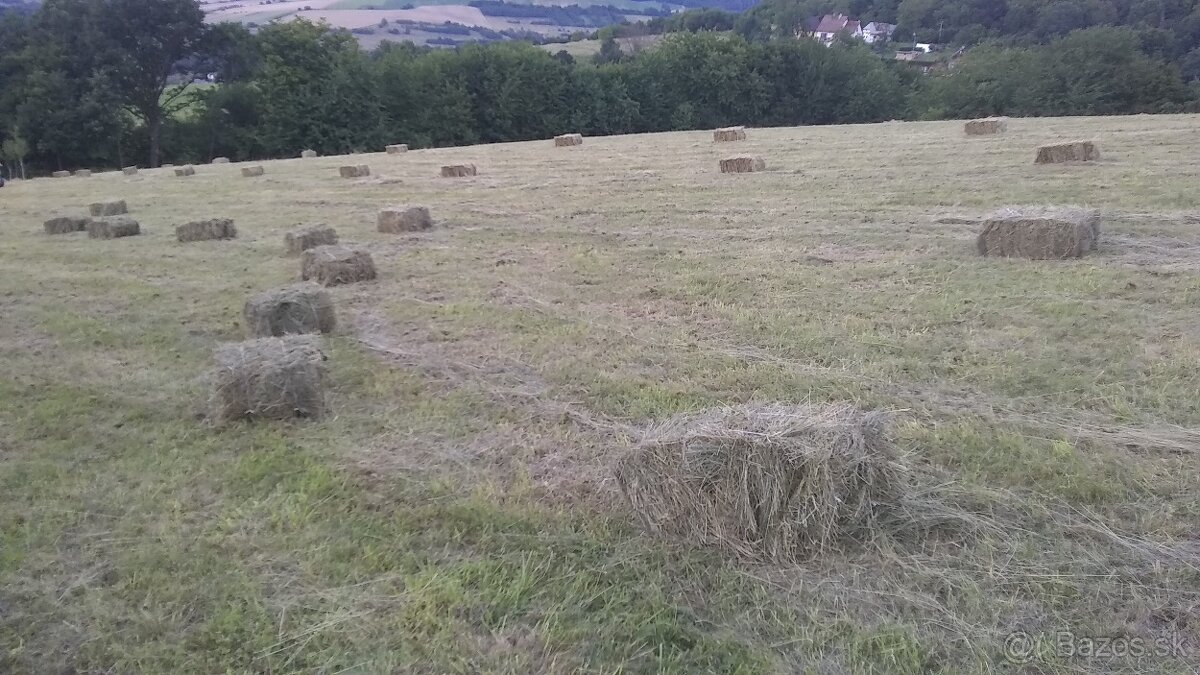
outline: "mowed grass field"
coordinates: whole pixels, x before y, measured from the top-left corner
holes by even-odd
[[[1197,672],[1200,652],[1200,116],[1014,120],[1005,136],[965,139],[960,122],[749,130],[749,141],[715,145],[708,131],[589,139],[580,147],[555,149],[549,141],[264,163],[264,178],[242,179],[238,164],[197,167],[197,176],[176,179],[170,169],[11,183],[0,196],[0,672],[24,673],[786,673]],[[652,422],[727,403],[844,402],[892,412],[895,440],[965,527],[926,536],[896,536],[791,565],[752,560],[643,533],[609,477],[611,466]],[[328,338],[330,415],[320,421],[215,425],[205,419],[212,349],[244,337],[241,310],[247,295],[297,280],[299,261],[282,256],[284,231],[315,223],[335,226],[343,241],[371,249],[379,280],[334,288],[340,329]],[[1099,251],[1075,262],[978,259],[973,220],[1002,205],[1084,203],[1106,214]],[[126,199],[145,234],[111,241],[42,234],[41,221],[108,197]],[[374,229],[379,208],[405,203],[429,206],[438,226],[425,234],[385,235]],[[1104,158],[1090,165],[1033,166],[1038,143],[1094,137]],[[1069,656],[1055,647],[1056,633],[1142,641],[1142,651]],[[218,216],[236,219],[238,240],[177,244],[173,225]],[[765,157],[767,172],[720,175],[717,160],[738,153]],[[439,179],[441,164],[476,163],[477,178]],[[372,178],[341,180],[338,165],[366,163]]]

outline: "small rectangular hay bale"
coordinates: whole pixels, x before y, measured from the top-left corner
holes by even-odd
[[[762,158],[746,157],[735,157],[719,160],[719,168],[721,173],[745,173],[765,170],[766,166],[765,162]]]
[[[1074,141],[1065,143],[1046,145],[1038,148],[1035,164],[1044,164],[1093,161],[1100,159],[1099,151],[1094,141]]]
[[[719,128],[713,131],[713,136],[714,142],[728,142],[746,140],[747,137],[744,125],[732,127]]]
[[[399,206],[381,210],[378,215],[377,228],[379,232],[392,233],[412,232],[431,229],[433,225],[430,213],[428,208],[419,206],[413,207]]]
[[[308,149],[301,152],[301,158],[314,158],[318,156],[318,154],[315,150]]]
[[[128,210],[125,200],[108,200],[106,201],[96,202],[89,204],[89,212],[92,217],[103,217],[127,214]]]
[[[122,173],[126,176],[133,176],[138,174],[139,170],[137,166],[131,166],[127,167],[122,167]]]
[[[111,217],[95,218],[89,219],[86,226],[89,238],[98,239],[109,239],[139,235],[140,227],[137,221],[127,216],[109,216]]]
[[[258,165],[260,166],[246,167],[241,168],[241,175],[246,178],[263,176],[265,172],[264,166]]]
[[[474,164],[463,164],[461,165],[450,165],[442,166],[440,170],[441,177],[446,178],[456,178],[473,176],[477,176],[477,170]]]
[[[407,144],[394,144],[388,145],[385,148],[387,154],[399,154],[406,153],[409,149]]]
[[[578,146],[583,144],[583,136],[578,133],[566,134],[553,137],[555,147],[563,147]]]
[[[336,318],[332,296],[326,289],[313,282],[302,282],[277,289],[261,292],[250,297],[245,304],[243,315],[247,331],[253,337],[283,336],[287,334],[330,333],[336,328]]]
[[[1078,258],[1097,248],[1100,234],[1100,214],[1098,210],[1075,207],[1015,207],[1000,210],[984,221],[984,228],[977,238],[977,252],[983,256],[1016,257],[1034,259],[1057,259]]]
[[[309,249],[319,246],[334,245],[338,244],[338,236],[335,229],[329,226],[314,226],[293,230],[285,233],[284,239],[286,254],[291,255],[298,255]]]
[[[79,216],[62,216],[49,219],[44,222],[44,229],[46,234],[51,235],[65,234],[85,231],[90,218]]]
[[[237,237],[237,231],[233,219],[210,219],[201,221],[194,221],[179,225],[175,229],[177,240],[181,242],[189,242],[232,239]]]
[[[339,168],[339,173],[342,178],[355,178],[366,177],[370,175],[370,170],[368,165],[354,165],[352,166],[343,166]]]
[[[992,135],[1007,132],[1008,122],[1008,117],[991,117],[967,121],[964,126],[964,131],[966,135],[971,136]]]
[[[211,376],[214,389],[212,401],[214,418],[223,422],[244,419],[265,419],[320,418],[325,412],[323,382],[325,375],[325,358],[318,335],[289,335],[282,337],[267,337],[219,346],[214,353],[215,368]]]
[[[71,171],[55,171],[50,175],[54,178],[65,178],[71,176]]]
[[[230,163],[229,158],[225,157],[216,157],[211,160],[211,164],[225,164]]]
[[[177,177],[183,177],[192,176],[196,174],[194,167],[190,165],[174,169],[174,175]]]
[[[369,252],[365,250],[333,245],[326,245],[305,250],[302,255],[301,264],[301,280],[313,280],[325,286],[332,286],[376,279],[376,270]]]
[[[87,169],[79,169],[74,172],[74,176],[79,177],[90,177],[93,173]]]

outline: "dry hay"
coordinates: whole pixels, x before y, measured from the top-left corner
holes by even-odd
[[[172,168],[176,165],[169,163],[165,163],[160,165],[160,168]]]
[[[366,177],[370,175],[370,168],[366,165],[356,165],[352,166],[343,166],[339,168],[339,173],[342,178],[355,178]]]
[[[71,176],[71,171],[55,171],[50,175],[55,178],[65,178]]]
[[[128,210],[125,200],[110,200],[92,203],[89,206],[90,215],[94,217],[102,217],[127,214]]]
[[[140,227],[137,221],[127,216],[113,216],[101,218],[89,218],[86,227],[89,238],[100,239],[109,239],[139,235]]]
[[[1034,259],[1061,259],[1082,257],[1085,253],[1096,249],[1100,232],[1100,215],[1098,210],[1075,207],[1020,207],[1002,209],[984,221],[984,228],[977,240],[977,248],[980,255],[987,256],[1018,257]]]
[[[719,160],[719,168],[721,173],[744,173],[765,170],[766,166],[765,162],[762,158],[746,157],[735,157]]]
[[[232,239],[237,237],[237,231],[232,219],[209,219],[211,220],[195,221],[179,225],[175,229],[177,240],[181,242],[190,242],[210,240]]]
[[[713,131],[713,138],[714,142],[728,142],[744,140],[747,138],[744,126],[720,128]]]
[[[318,246],[335,245],[339,242],[336,231],[331,226],[314,226],[290,231],[285,234],[284,240],[286,253],[290,255],[299,255],[304,251]]]
[[[887,415],[877,412],[865,413],[849,405],[800,405],[770,404],[722,408],[677,416],[650,430],[643,440],[614,466],[619,489],[646,528],[652,532],[727,547],[742,555],[779,560],[805,559],[844,544],[869,541],[880,533],[880,520],[898,510],[908,490],[908,474],[886,433]]]
[[[230,162],[229,158],[225,157],[216,157],[211,160],[211,164],[226,164]]]
[[[122,170],[123,174],[127,176],[132,176],[137,175],[139,170],[137,166],[130,166],[128,167],[123,167]]]
[[[446,178],[453,178],[475,176],[477,175],[477,170],[474,164],[466,164],[464,165],[452,165],[442,166],[440,170],[441,177]]]
[[[312,335],[291,335],[284,337],[267,337],[221,346],[213,353],[216,366],[212,376],[214,391],[213,399],[214,415],[220,421],[260,418],[266,419],[317,418],[325,413],[325,405],[322,387],[325,371],[325,356],[321,350],[320,338]]]
[[[565,134],[553,137],[555,147],[563,147],[578,146],[583,144],[583,135],[576,133],[572,134]]]
[[[387,154],[397,154],[406,153],[409,149],[407,144],[394,144],[388,145],[385,148]]]
[[[336,326],[336,319],[332,297],[328,291],[315,283],[305,282],[255,294],[246,301],[243,314],[248,333],[253,337],[281,336],[288,334],[327,333],[332,332]]]
[[[183,167],[174,169],[174,176],[181,177],[192,176],[196,174],[194,167],[189,165]]]
[[[314,158],[318,156],[318,153],[313,150],[309,149],[301,152],[301,158]]]
[[[46,234],[51,235],[63,234],[86,231],[90,218],[79,216],[63,216],[49,219],[44,222],[44,229]]]
[[[264,166],[258,165],[260,166],[246,167],[241,168],[241,175],[246,178],[263,176],[265,172]]]
[[[1003,133],[1007,131],[1008,125],[1008,117],[989,117],[967,121],[964,126],[965,134],[969,136],[989,135]]]
[[[81,169],[74,172],[74,176],[79,177],[90,177],[93,173],[89,170],[85,169]]]
[[[379,232],[390,233],[397,233],[418,231],[431,229],[433,225],[428,207],[410,207],[400,206],[381,210],[378,215],[377,228]]]
[[[1094,161],[1100,159],[1100,154],[1094,142],[1090,141],[1076,141],[1065,143],[1040,146],[1034,164],[1041,164]]]
[[[301,280],[313,280],[325,286],[331,286],[376,279],[376,270],[369,252],[363,249],[327,245],[304,250],[301,261]]]

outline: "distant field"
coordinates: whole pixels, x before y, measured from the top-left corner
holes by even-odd
[[[547,43],[540,47],[554,54],[564,50],[576,58],[588,58],[599,53],[601,46],[601,40],[582,40],[563,43]],[[652,48],[663,39],[664,35],[650,35],[630,38],[618,38],[617,42],[620,46],[624,54],[628,55]]]

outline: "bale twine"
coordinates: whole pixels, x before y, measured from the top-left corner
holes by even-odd
[[[1042,164],[1095,161],[1101,157],[1098,149],[1093,141],[1076,141],[1065,143],[1040,146],[1034,164]]]
[[[418,231],[431,229],[433,225],[428,207],[410,207],[400,206],[381,210],[378,215],[377,228],[379,232],[390,233],[397,233]]]
[[[984,221],[984,228],[977,240],[977,249],[980,255],[1037,259],[1055,259],[1078,258],[1097,248],[1100,231],[1100,212],[1093,209],[1060,206],[1056,207],[1018,207],[1002,209]]]
[[[133,176],[138,174],[139,170],[137,166],[131,166],[127,167],[123,167],[122,171],[125,176]]]
[[[302,151],[300,156],[303,158],[314,158],[318,156],[318,154],[315,150],[307,149]]]
[[[140,227],[137,221],[127,216],[113,216],[109,217],[88,219],[86,226],[89,238],[98,239],[109,239],[139,235]]]
[[[965,123],[964,128],[966,135],[971,136],[989,135],[1003,133],[1007,131],[1008,123],[1008,117],[990,117],[981,119],[972,120]]]
[[[50,235],[54,235],[85,231],[90,218],[77,216],[62,216],[49,219],[44,222],[44,229],[46,234]]]
[[[246,178],[264,176],[265,171],[263,166],[259,165],[260,166],[246,167],[241,168],[241,175]]]
[[[555,147],[566,147],[582,145],[583,141],[583,137],[581,134],[576,133],[572,134],[565,134],[553,137]]]
[[[714,142],[728,142],[744,140],[747,138],[744,126],[737,126],[733,127],[719,128],[713,131]]]
[[[640,521],[650,532],[725,547],[742,555],[788,561],[808,558],[843,544],[868,541],[881,530],[881,521],[895,512],[908,489],[907,472],[886,433],[887,419],[883,413],[867,413],[848,405],[800,405],[770,404],[721,408],[677,416],[648,431],[644,439],[615,465],[615,477],[620,490]]]
[[[366,177],[370,175],[370,168],[366,165],[356,165],[352,166],[343,166],[339,168],[339,173],[342,178],[355,178]]]
[[[336,231],[331,226],[314,226],[290,231],[286,233],[284,238],[285,250],[288,255],[299,255],[304,251],[318,246],[335,245],[339,242]]]
[[[745,173],[765,170],[766,166],[765,162],[762,158],[746,157],[735,157],[719,160],[719,168],[721,173]]]
[[[332,297],[328,291],[315,283],[305,282],[255,294],[246,301],[243,314],[248,333],[253,337],[283,336],[288,334],[329,333],[337,326]]]
[[[74,176],[79,177],[90,177],[93,173],[87,169],[81,169],[74,172]]]
[[[385,149],[387,154],[400,154],[408,152],[408,144],[393,144],[391,145],[387,145]]]
[[[232,219],[210,219],[208,220],[190,222],[176,226],[175,231],[178,242],[194,242],[198,241],[232,239],[237,237],[237,231]]]
[[[376,270],[369,252],[363,249],[327,245],[308,249],[303,252],[301,262],[301,280],[314,280],[326,287],[376,279]]]
[[[466,164],[464,165],[452,165],[442,166],[440,172],[441,177],[446,178],[454,178],[476,176],[478,172],[474,164]]]
[[[318,418],[325,413],[325,405],[322,387],[325,373],[325,360],[318,335],[290,335],[283,337],[267,337],[221,346],[214,353],[215,368],[212,374],[214,416],[221,421],[258,418],[267,419]]]
[[[190,165],[178,168],[175,168],[174,171],[175,176],[179,177],[183,177],[192,176],[196,174],[194,167]]]
[[[225,164],[230,163],[229,158],[225,157],[216,157],[211,160],[211,164]]]
[[[52,172],[51,176],[55,178],[65,178],[71,176],[71,171],[56,171]]]
[[[91,216],[96,217],[103,217],[127,214],[128,210],[125,200],[108,200],[106,201],[97,202],[89,204],[89,211]]]

